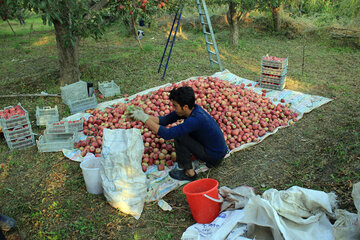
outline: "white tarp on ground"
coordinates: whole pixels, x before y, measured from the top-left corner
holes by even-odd
[[[294,186],[286,190],[279,191],[275,189],[270,189],[264,192],[262,196],[249,194],[247,187],[242,186],[234,189],[229,189],[223,186],[219,189],[224,189],[226,194],[219,191],[222,196],[225,200],[223,204],[227,201],[226,195],[230,192],[236,192],[237,198],[240,204],[234,204],[240,206],[244,203],[244,199],[248,201],[244,208],[240,210],[226,211],[222,213],[210,224],[201,224],[197,223],[187,228],[182,236],[181,240],[207,240],[211,239],[222,240],[243,240],[247,239],[278,240],[301,240],[305,239],[322,240],[356,240],[360,239],[360,217],[359,213],[360,201],[360,182],[353,185],[352,197],[358,212],[357,214],[347,212],[346,210],[336,209],[336,195],[333,193],[326,193],[322,191],[312,190]],[[335,222],[332,226],[328,218],[336,218]]]
[[[267,89],[267,96],[271,99],[275,98],[279,101],[272,101],[276,104],[279,103],[280,99],[285,99],[286,103],[291,103],[290,109],[299,113],[298,120],[302,118],[303,114],[309,112],[318,107],[331,101],[331,99],[319,96],[310,95],[299,92],[286,89],[282,91],[271,90]],[[162,172],[158,172],[155,167],[150,167],[146,173],[148,177],[148,188],[147,201],[157,201],[171,191],[186,183],[186,181],[178,181],[170,178],[166,171]],[[224,72],[218,72],[211,76],[213,76],[225,81],[229,81],[235,84],[239,84],[244,83],[246,86],[245,88],[249,88],[258,93],[261,93],[262,88],[258,87],[254,87],[257,82],[249,80],[239,77],[227,70],[222,71]],[[73,150],[63,150],[65,155],[72,160],[81,162],[82,160],[79,151]],[[98,106],[99,109],[103,109],[116,103],[125,102],[125,98],[121,98],[106,102],[100,103]],[[127,99],[131,100],[137,95],[147,94],[160,88],[172,85],[169,83],[146,90],[133,95]],[[226,157],[235,152],[257,144],[258,143],[252,142],[253,143],[244,144],[237,148],[232,150]],[[207,170],[206,165],[197,163],[197,167],[196,170],[198,173]],[[277,132],[281,127],[279,127],[271,133],[267,133],[263,137],[259,138],[259,143],[267,137]],[[88,114],[82,113],[84,114],[76,114],[76,118],[80,119],[82,115],[88,117]],[[192,79],[196,79],[198,77],[191,77],[182,81],[187,81]],[[74,116],[71,116],[65,119],[74,120]],[[251,82],[252,87],[246,87]]]

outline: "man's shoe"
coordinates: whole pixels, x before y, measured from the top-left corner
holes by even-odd
[[[13,219],[4,215],[1,215],[0,213],[0,229],[4,231],[8,231],[12,228],[15,227],[16,221]]]
[[[172,177],[174,179],[183,181],[184,180],[189,181],[193,181],[197,179],[197,175],[195,171],[195,175],[191,177],[191,176],[186,175],[185,170],[183,170],[173,169],[173,170],[169,172],[170,177]]]

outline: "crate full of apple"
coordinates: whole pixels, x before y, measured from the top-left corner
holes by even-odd
[[[264,88],[274,89],[277,90],[281,90],[285,87],[285,83],[287,71],[288,62],[288,58],[280,58],[272,56],[265,56],[263,57],[262,58],[261,65],[260,86]]]
[[[5,129],[12,128],[23,125],[29,122],[29,116],[27,111],[22,107],[20,103],[19,103],[15,106],[10,106],[3,109],[5,110],[0,111],[0,124],[4,130]]]
[[[0,111],[0,124],[2,128],[7,144],[10,149],[20,149],[32,146],[36,143],[35,142],[34,137],[29,119],[28,112],[22,107],[20,103],[15,106],[11,106],[7,107],[3,110]]]

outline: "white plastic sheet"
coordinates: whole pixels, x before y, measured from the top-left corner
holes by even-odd
[[[273,100],[275,98],[279,100],[273,101],[275,104],[280,103],[280,99],[284,98],[286,102],[291,104],[290,109],[299,112],[298,120],[302,118],[303,114],[311,111],[331,101],[331,99],[319,96],[311,95],[287,89],[281,91],[271,90],[267,89],[267,97],[269,97]],[[156,168],[151,168],[146,174],[151,181],[148,181],[148,191],[146,201],[157,201],[171,191],[186,183],[186,181],[178,181],[159,173],[158,175]],[[239,84],[244,83],[246,87],[253,90],[254,92],[261,93],[262,88],[258,87],[254,87],[257,82],[242,78],[232,73],[228,70],[223,70],[225,71],[215,73],[212,76],[224,81],[228,81],[234,84]],[[125,98],[121,98],[101,103],[96,107],[102,110],[117,103],[125,103]],[[138,95],[148,94],[163,87],[170,86],[172,85],[169,83],[163,85],[151,88],[135,94],[127,98],[130,100],[134,98]],[[81,162],[82,160],[80,152],[72,151],[64,151],[64,154],[72,160]],[[239,147],[232,150],[226,157],[235,152],[252,146],[259,143],[254,142],[250,143],[244,144]],[[263,137],[259,138],[259,142],[263,141],[266,137],[276,133],[279,129],[288,126],[286,126],[276,128],[272,133],[266,133]],[[206,166],[197,165],[197,173],[202,172],[207,170]],[[181,81],[182,82],[197,78],[197,76]],[[249,83],[253,85],[250,87],[247,86]],[[77,117],[84,116],[79,114]]]

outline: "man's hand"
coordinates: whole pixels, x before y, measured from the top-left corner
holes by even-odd
[[[142,121],[144,123],[149,119],[149,115],[145,113],[143,112],[145,111],[138,109],[134,109],[136,110],[131,111],[130,115],[132,115],[130,116],[136,120]]]

